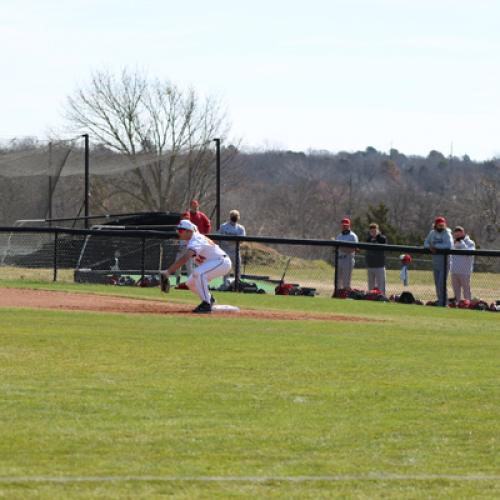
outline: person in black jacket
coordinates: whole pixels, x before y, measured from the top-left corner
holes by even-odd
[[[380,289],[385,295],[386,289],[385,257],[384,251],[371,250],[367,250],[365,257],[368,275],[368,289],[371,290],[375,288]],[[388,244],[386,236],[381,233],[378,224],[372,222],[369,226],[369,233],[366,241],[369,243],[378,244]]]

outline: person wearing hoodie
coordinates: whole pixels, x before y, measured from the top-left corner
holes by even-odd
[[[474,256],[470,255],[451,255],[450,260],[450,268],[451,280],[456,302],[458,303],[461,300],[463,291],[463,299],[471,300],[471,274],[473,270],[474,260]],[[465,232],[463,226],[456,226],[453,231],[454,243],[454,249],[461,250],[475,250],[476,246],[474,241]]]
[[[385,255],[383,251],[367,250],[365,254],[365,258],[368,276],[368,291],[377,288],[385,294],[386,292],[386,282]],[[369,231],[367,239],[367,243],[387,245],[388,241],[386,236],[382,234],[377,223],[371,223],[369,226]]]
[[[442,306],[447,305],[445,289],[449,268],[447,264],[448,260],[446,255],[438,253],[438,250],[453,249],[453,237],[451,231],[447,226],[446,218],[440,216],[435,218],[433,229],[428,234],[424,242],[424,248],[429,249],[432,254],[433,272],[437,299],[437,305]]]

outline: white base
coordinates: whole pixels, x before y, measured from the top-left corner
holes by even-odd
[[[212,306],[212,312],[239,312],[240,308],[236,306],[216,304]]]

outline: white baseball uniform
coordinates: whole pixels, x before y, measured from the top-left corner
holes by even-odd
[[[355,264],[355,252],[354,248],[348,247],[340,247],[338,254],[338,268],[337,272],[338,280],[337,284],[339,289],[351,289],[351,284],[352,271]],[[339,241],[353,242],[355,243],[359,241],[357,235],[350,230],[346,230],[337,235],[335,239]]]
[[[186,282],[187,287],[199,296],[203,302],[210,303],[211,294],[208,288],[208,284],[212,279],[223,276],[231,271],[231,261],[221,248],[209,238],[199,233],[193,233],[192,237],[187,243],[187,249],[195,253],[193,259],[198,264]]]

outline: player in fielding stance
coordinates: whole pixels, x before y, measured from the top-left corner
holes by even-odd
[[[191,291],[199,296],[202,301],[193,311],[195,313],[210,313],[215,300],[212,296],[208,288],[208,284],[212,279],[223,276],[229,273],[231,269],[231,260],[217,244],[207,237],[198,232],[197,227],[191,222],[187,220],[181,220],[176,229],[179,239],[186,241],[186,251],[166,270],[161,273],[167,280],[170,275],[174,274],[176,270],[185,264],[188,260],[193,259],[197,264],[192,273],[188,278],[186,284]]]

